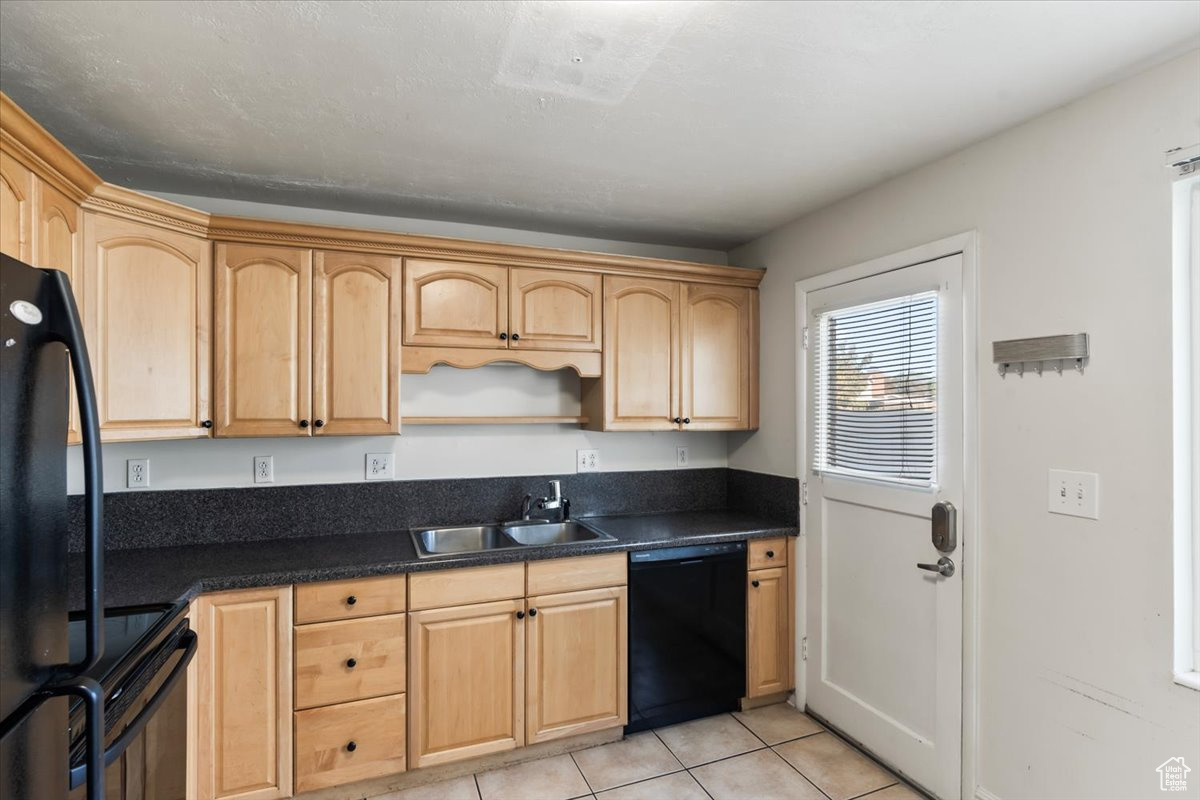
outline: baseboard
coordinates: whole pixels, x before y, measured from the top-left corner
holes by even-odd
[[[589,747],[621,740],[624,730],[619,726],[610,729],[527,746],[486,756],[406,772],[313,791],[296,796],[305,800],[362,800],[362,798],[389,793],[550,756],[571,752]]]

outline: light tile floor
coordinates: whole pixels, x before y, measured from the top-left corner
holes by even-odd
[[[747,711],[720,715],[633,735],[617,742],[375,797],[371,800],[572,800],[579,797],[603,800],[883,800],[921,800],[921,796],[868,757],[825,730],[812,719],[784,703]]]

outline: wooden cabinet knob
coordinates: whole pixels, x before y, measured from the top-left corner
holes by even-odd
[[[535,608],[534,609],[530,609],[528,613],[530,617],[536,617],[538,612]]]
[[[516,618],[520,620],[520,619],[524,619],[526,615],[524,611],[517,611],[516,614]]]
[[[505,332],[501,332],[499,335],[499,339],[502,340],[507,340],[508,336],[509,335]]]
[[[313,422],[315,428],[321,428],[324,426],[325,422],[320,419],[318,419]]]
[[[511,337],[512,341],[519,341],[520,337],[520,335],[516,333],[513,333]]]
[[[353,595],[349,595],[346,600],[347,605],[354,606],[357,602],[357,598]]]
[[[355,658],[352,657],[346,660],[346,666],[351,669],[356,668],[357,662]]]
[[[306,419],[301,419],[299,422],[299,427],[303,429],[308,427],[310,422]]]
[[[357,749],[357,745],[355,741],[351,740],[346,744],[346,751],[353,752]]]
[[[207,429],[211,429],[213,426],[213,421],[206,419],[201,422],[201,426]]]
[[[767,558],[774,558],[774,551],[772,550],[767,550],[765,554]]]
[[[760,584],[761,583],[757,580],[753,580],[751,585],[755,588],[758,588]]]

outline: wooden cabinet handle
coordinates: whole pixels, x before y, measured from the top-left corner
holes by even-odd
[[[684,419],[683,417],[683,424],[690,424],[691,422],[690,418],[685,417]]]
[[[351,595],[346,598],[346,604],[352,606],[356,604],[357,600],[356,596]]]
[[[299,427],[303,429],[308,427],[310,422],[306,419],[301,419],[299,422]]]
[[[355,658],[352,657],[346,660],[346,666],[351,669],[356,668],[357,662]]]
[[[760,584],[761,583],[757,580],[753,580],[751,585],[755,588],[758,588]]]
[[[524,611],[517,611],[516,614],[516,618],[520,620],[520,619],[524,619],[526,615]]]
[[[774,551],[772,550],[767,550],[765,554],[767,558],[774,558]]]
[[[321,428],[324,426],[325,422],[320,419],[318,419],[313,422],[315,428]]]
[[[508,336],[509,335],[505,332],[501,332],[499,335],[499,339],[502,340],[507,340]]]
[[[519,341],[520,337],[521,336],[517,333],[513,333],[511,337],[512,341]]]
[[[346,751],[353,752],[357,749],[357,745],[355,741],[351,740],[346,744]]]
[[[538,612],[535,608],[531,609],[528,611],[530,617],[536,617]]]
[[[676,424],[680,424],[683,422],[682,418],[678,417],[672,418],[672,422]]]
[[[213,426],[213,421],[208,419],[201,421],[201,426],[207,429],[211,429]]]

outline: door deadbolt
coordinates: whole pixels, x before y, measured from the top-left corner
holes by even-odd
[[[943,501],[933,505],[931,517],[931,537],[933,546],[941,553],[951,553],[957,548],[957,515],[955,506],[950,501]]]

